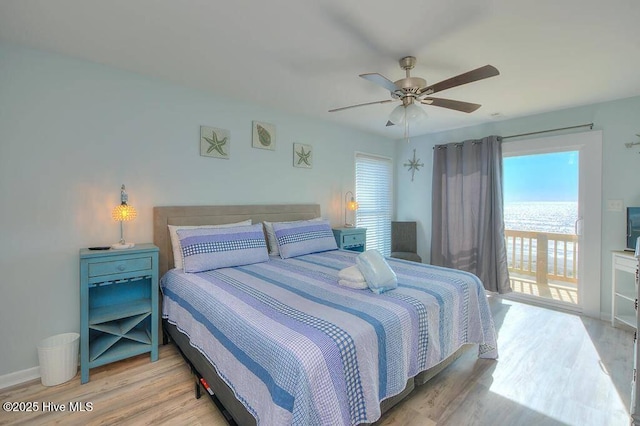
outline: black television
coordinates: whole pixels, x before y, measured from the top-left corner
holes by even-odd
[[[627,230],[626,234],[627,238],[626,245],[626,249],[632,251],[636,251],[636,243],[639,236],[640,238],[640,207],[627,207]]]

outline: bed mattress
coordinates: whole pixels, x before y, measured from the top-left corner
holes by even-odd
[[[477,277],[466,272],[392,259],[387,260],[398,277],[398,288],[378,295],[368,290],[356,290],[338,286],[338,271],[354,264],[357,253],[337,250],[286,259],[271,257],[268,262],[191,274],[175,269],[169,271],[161,280],[163,292],[163,317],[189,337],[190,344],[205,356],[238,399],[260,424],[332,425],[370,423],[380,418],[380,402],[404,391],[408,379],[438,364],[468,342],[479,344],[479,357],[496,358],[497,354],[495,331],[483,286]]]

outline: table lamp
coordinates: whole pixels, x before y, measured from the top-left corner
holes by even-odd
[[[135,219],[137,215],[136,209],[127,204],[128,196],[125,190],[125,185],[123,184],[121,188],[121,204],[115,207],[112,212],[112,218],[116,221],[120,221],[120,239],[119,243],[114,244],[110,247],[113,249],[126,249],[134,247],[136,245],[130,242],[126,242],[124,238],[123,227],[123,222]]]
[[[345,227],[355,227],[353,216],[352,218],[353,213],[351,213],[351,220],[349,220],[350,217],[349,212],[354,212],[359,208],[358,204],[355,200],[352,192],[348,190],[345,194]],[[347,195],[351,194],[350,199]]]

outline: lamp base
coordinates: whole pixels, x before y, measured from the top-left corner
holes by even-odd
[[[353,224],[345,223],[344,226],[346,228],[354,228],[355,226],[355,224]]]
[[[127,242],[129,243],[118,243],[111,245],[111,249],[115,249],[117,250],[122,249],[126,249],[133,248],[135,245],[135,243]]]

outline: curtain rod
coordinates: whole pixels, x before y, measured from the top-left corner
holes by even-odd
[[[587,123],[589,124],[585,124],[567,127],[561,128],[552,129],[540,131],[521,134],[506,136],[507,137],[502,137],[502,140],[519,137],[532,135],[545,133],[558,131],[565,130],[580,128],[585,127],[590,127],[591,131],[593,128],[594,123]]]

